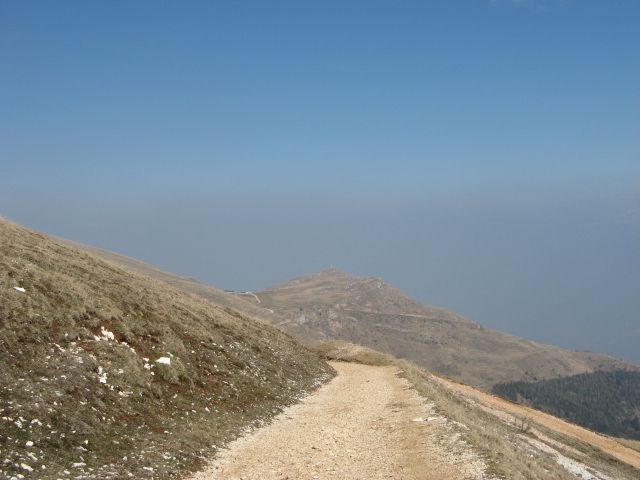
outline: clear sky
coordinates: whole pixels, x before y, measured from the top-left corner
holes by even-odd
[[[0,1],[0,216],[34,229],[127,255],[222,289],[257,290],[332,266],[356,275],[380,277],[425,304],[448,308],[489,327],[565,348],[595,350],[640,363],[640,4],[637,0],[245,1]]]

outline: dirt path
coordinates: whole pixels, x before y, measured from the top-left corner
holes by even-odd
[[[289,408],[270,425],[234,442],[204,471],[194,476],[191,480],[235,479],[254,480],[343,479],[447,479],[482,478],[486,465],[467,445],[462,443],[445,418],[435,414],[432,405],[424,402],[404,379],[398,378],[396,367],[374,367],[357,364],[337,362],[332,364],[338,372],[337,377],[301,403]]]

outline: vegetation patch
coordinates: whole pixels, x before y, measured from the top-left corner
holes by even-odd
[[[599,371],[537,382],[509,382],[493,386],[493,393],[507,399],[526,405],[572,422],[598,432],[631,440],[640,440],[640,372],[620,370],[608,372]]]

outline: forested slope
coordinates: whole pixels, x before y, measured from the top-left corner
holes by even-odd
[[[618,437],[640,440],[640,372],[619,370],[609,372],[599,371],[537,382],[509,382],[496,385],[492,388],[494,393],[510,400],[516,401],[565,419],[595,431]]]

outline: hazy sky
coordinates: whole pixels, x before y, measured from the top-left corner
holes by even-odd
[[[34,229],[127,255],[223,289],[257,290],[332,266],[356,275],[380,277],[425,304],[448,308],[479,323],[533,340],[568,348],[599,350],[640,364],[640,3],[636,1],[575,0],[309,1],[0,1],[0,216]]]

